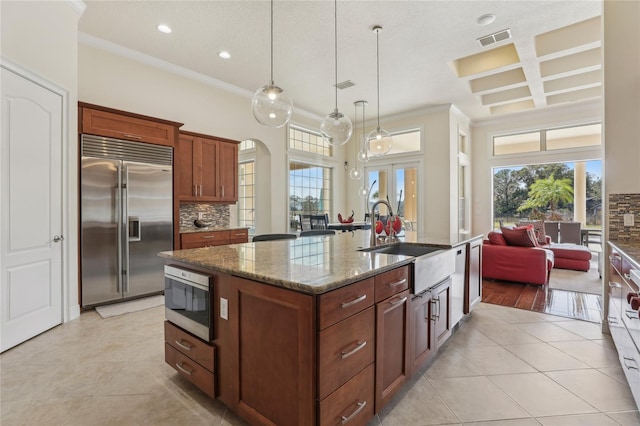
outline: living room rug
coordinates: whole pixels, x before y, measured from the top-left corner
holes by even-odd
[[[163,305],[164,303],[164,295],[156,295],[124,302],[107,305],[99,306],[95,308],[96,311],[103,319],[133,312],[144,310]]]
[[[603,290],[601,279],[597,269],[597,256],[596,259],[592,259],[590,270],[586,272],[562,269],[552,269],[549,281],[549,288],[585,293],[601,295]]]

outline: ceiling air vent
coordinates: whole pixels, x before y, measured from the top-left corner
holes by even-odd
[[[355,85],[356,84],[349,80],[348,80],[341,82],[336,85],[335,86],[339,89],[345,89],[351,87]]]
[[[511,34],[510,29],[501,30],[501,31],[476,39],[483,48],[494,43],[509,39],[511,38]]]

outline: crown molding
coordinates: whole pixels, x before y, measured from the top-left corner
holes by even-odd
[[[105,51],[146,65],[155,68],[228,92],[248,99],[252,99],[254,93],[250,91],[217,79],[186,68],[157,58],[114,43],[88,34],[83,32],[79,32],[78,37],[79,43]],[[316,120],[320,121],[322,117],[294,106],[294,114]]]
[[[78,18],[80,18],[86,9],[86,5],[83,1],[79,0],[66,0],[66,4],[67,4],[73,8],[77,13],[78,14]]]

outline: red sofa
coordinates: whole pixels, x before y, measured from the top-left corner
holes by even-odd
[[[483,278],[511,281],[533,284],[543,285],[548,283],[549,276],[550,272],[554,265],[554,252],[549,249],[538,247],[524,247],[492,244],[489,240],[484,240],[482,251],[482,272]]]

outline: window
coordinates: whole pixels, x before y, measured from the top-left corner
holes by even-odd
[[[393,144],[391,149],[387,155],[394,154],[403,154],[413,152],[420,151],[421,147],[421,133],[419,129],[413,129],[400,132],[392,133]]]
[[[321,214],[326,213],[332,216],[332,199],[333,195],[332,182],[332,168],[299,162],[291,161],[289,175],[289,197],[290,225],[291,231],[295,232],[299,228],[298,219],[298,215],[303,214]]]
[[[325,156],[332,156],[332,148],[318,132],[314,132],[297,126],[290,125],[289,130],[289,148],[297,150]]]
[[[250,139],[249,139],[242,141],[239,146],[239,150],[242,151],[246,151],[255,150],[256,146],[254,141]]]
[[[601,145],[601,124],[593,124],[576,126],[554,129],[545,129],[533,132],[507,135],[495,136],[493,139],[493,155],[496,156],[534,152],[557,150],[588,147]]]
[[[238,225],[241,227],[248,227],[251,234],[255,233],[255,161],[248,161],[239,164],[238,205]]]

